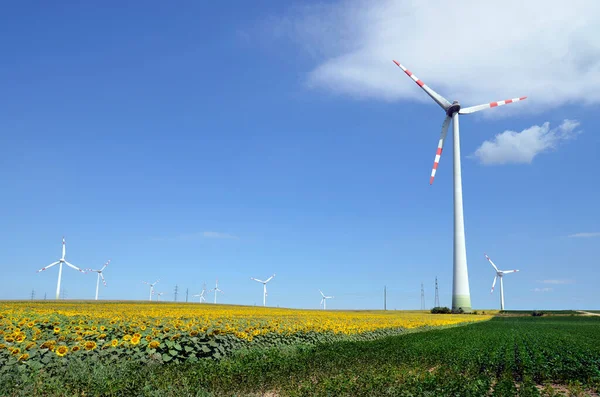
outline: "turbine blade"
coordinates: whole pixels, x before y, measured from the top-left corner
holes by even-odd
[[[394,63],[399,67],[418,85],[440,106],[446,111],[452,104],[446,99],[433,90],[425,84],[416,76],[409,70],[397,61],[393,60]]]
[[[496,275],[494,278],[493,285],[492,283],[492,288],[490,293],[493,293],[494,289],[497,279],[498,276]]]
[[[275,277],[275,274],[271,276],[266,280],[265,279],[264,283],[268,283],[269,281]]]
[[[508,104],[524,100],[528,97],[519,97],[521,98],[516,98],[495,102],[464,108],[459,110],[459,114],[468,114],[487,109]]]
[[[47,266],[40,269],[41,270],[35,271],[38,273],[48,269],[55,265],[60,263],[60,261],[57,261]]]
[[[103,266],[100,271],[102,271],[108,266],[111,261],[110,258]]]
[[[252,278],[251,279],[260,283],[264,283],[263,284],[266,282],[255,278],[250,277]]]
[[[66,250],[65,245],[65,239],[63,235],[62,242],[62,259],[66,258],[65,257]]]
[[[486,255],[488,254],[484,254],[486,258],[494,268],[498,273],[499,271],[499,270],[492,260]]]
[[[520,270],[508,270],[504,271],[501,271],[502,274],[506,274],[518,272]]]
[[[438,167],[442,152],[445,140],[449,126],[450,125],[451,117],[447,116],[444,121],[442,127],[441,135],[439,140],[435,158],[430,178],[430,186],[433,182]]]
[[[324,298],[325,296],[321,290],[319,288],[319,291]]]
[[[75,266],[70,263],[65,261],[65,265],[66,264],[72,268],[79,271],[83,273],[87,273],[85,271]]]
[[[107,286],[107,284],[104,277],[103,276],[101,272],[99,274],[102,280],[105,287]]]

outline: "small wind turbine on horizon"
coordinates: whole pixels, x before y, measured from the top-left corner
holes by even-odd
[[[213,292],[214,290],[214,302],[216,305],[217,301],[217,292],[219,292],[223,294],[224,292],[218,288],[218,279],[216,279],[216,283],[215,288],[212,289],[207,292]]]
[[[109,259],[103,266],[100,270],[88,269],[85,270],[89,272],[94,272],[98,273],[97,280],[96,292],[95,296],[95,300],[98,300],[99,284],[100,278],[102,278],[103,283],[106,288],[107,285],[102,273],[109,264],[111,260]]]
[[[59,264],[59,269],[56,294],[56,299],[59,300],[61,282],[62,274],[62,267],[63,263],[72,268],[80,272],[85,274],[85,271],[73,265],[65,260],[66,248],[65,239],[63,235],[62,242],[62,257],[57,261],[37,271],[39,273],[52,267]]]
[[[500,281],[500,288],[501,306],[501,310],[504,310],[504,301],[503,280],[503,276],[506,274],[512,273],[519,272],[519,270],[499,270],[493,262],[487,255],[488,254],[484,254],[486,258],[490,263],[492,265],[496,272],[496,276],[494,278],[491,291],[490,293],[493,293],[496,282],[496,281],[499,277]]]
[[[152,296],[154,293],[154,285],[155,285],[161,280],[157,279],[154,283],[150,283],[145,281],[142,282],[150,286],[150,290],[149,301],[152,301]]]
[[[468,274],[464,225],[462,185],[460,154],[459,114],[468,114],[524,100],[526,97],[515,98],[464,108],[456,101],[450,102],[429,87],[409,70],[397,61],[392,61],[400,68],[443,109],[446,115],[442,125],[442,129],[430,178],[430,186],[433,182],[439,163],[448,129],[451,121],[453,122],[453,141],[454,151],[453,155],[454,205],[454,235],[453,272],[452,311],[461,308],[466,312],[471,312],[471,304]]]
[[[193,295],[193,297],[199,297],[199,303],[201,303],[206,300],[204,296],[204,295],[206,291],[206,285],[204,282],[203,286],[202,291],[198,294]]]
[[[166,293],[164,292],[155,292],[153,289],[152,294],[153,295],[157,295],[157,301],[160,301],[160,297]]]
[[[318,291],[321,293],[322,297],[320,304],[320,306],[323,306],[323,310],[326,310],[326,300],[334,298],[334,296],[328,296],[324,295],[322,291],[320,290]]]
[[[267,292],[266,284],[272,279],[275,277],[275,274],[274,274],[266,280],[265,281],[261,280],[251,277],[250,279],[258,282],[263,284],[263,306],[266,306],[266,302]]]

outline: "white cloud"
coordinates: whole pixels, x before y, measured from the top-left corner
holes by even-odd
[[[206,238],[229,239],[237,239],[238,237],[234,235],[226,233],[210,231],[207,231],[203,232],[203,237]]]
[[[556,148],[561,141],[571,139],[579,133],[576,129],[580,123],[576,121],[565,119],[561,125],[554,129],[550,129],[550,122],[545,122],[542,126],[534,125],[520,132],[512,131],[508,130],[496,135],[492,140],[484,141],[471,157],[477,158],[482,164],[487,165],[515,163],[523,163],[527,164],[531,163],[536,155]]]
[[[575,101],[589,104],[600,103],[600,23],[600,4],[595,0],[575,0],[548,4],[547,0],[507,0],[499,2],[467,1],[444,2],[431,0],[342,0],[333,4],[292,8],[289,14],[270,23],[271,37],[280,37],[286,35],[312,56],[317,64],[307,77],[309,85],[352,96],[392,100],[409,98],[431,103],[430,99],[392,63],[392,59],[399,60],[427,84],[451,101],[457,98],[466,106],[523,96],[531,98],[524,102],[499,108],[544,109]]]
[[[600,232],[580,232],[582,233],[577,233],[569,235],[568,237],[573,238],[587,238],[600,237]]]
[[[538,280],[538,282],[545,284],[574,284],[574,280],[566,279],[549,279],[547,280]]]
[[[536,288],[531,291],[535,292],[550,292],[554,290],[551,288],[545,287],[547,288]]]

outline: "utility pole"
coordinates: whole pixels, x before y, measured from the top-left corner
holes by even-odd
[[[424,288],[423,283],[421,283],[421,310],[425,310],[425,301]]]
[[[44,300],[48,299],[47,298],[47,294],[45,292],[44,296]]]
[[[32,289],[31,296],[31,300],[34,300],[35,296],[35,291],[36,290]]]
[[[63,301],[65,298],[66,300],[67,292],[63,287],[62,290],[62,297]]]
[[[188,300],[189,288],[186,288],[186,303],[188,303]]]
[[[177,301],[178,291],[178,287],[176,284],[174,292],[174,299],[175,303]]]
[[[387,309],[387,293],[386,286],[384,286],[384,311],[388,310]]]
[[[438,284],[437,275],[435,278],[435,301],[434,306],[436,307],[440,307],[439,297]]]

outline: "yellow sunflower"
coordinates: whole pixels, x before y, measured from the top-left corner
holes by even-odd
[[[189,334],[190,334],[190,336],[194,337],[198,335],[198,331],[196,330],[191,330]]]
[[[17,343],[21,343],[22,342],[26,339],[26,335],[24,334],[19,334],[15,336],[15,340]]]
[[[131,343],[132,345],[136,345],[140,343],[140,338],[135,336],[131,338]]]
[[[14,338],[10,336],[5,336],[4,339],[7,343],[12,343],[14,342]]]
[[[11,354],[13,355],[17,355],[21,353],[21,350],[18,348],[14,348],[11,350]]]
[[[55,327],[54,329],[54,333],[59,333],[61,329],[59,327]]]
[[[150,342],[152,339],[153,338],[149,335],[148,335],[145,337],[146,341]]]
[[[33,348],[36,347],[36,343],[35,342],[32,342],[28,343],[25,349],[28,350]]]
[[[75,352],[80,350],[80,347],[78,345],[74,345],[71,349],[72,352]]]
[[[0,343],[0,350],[7,348],[6,347],[6,345],[2,343]]]
[[[113,339],[111,342],[111,344],[113,347],[117,347],[119,345],[119,341],[117,339]]]
[[[86,350],[90,351],[95,349],[97,346],[96,342],[92,341],[87,341],[84,346]]]
[[[24,361],[28,359],[29,358],[29,354],[28,353],[24,353],[26,354],[22,354],[19,358],[18,361]]]
[[[57,347],[55,351],[56,354],[61,357],[67,354],[69,350],[67,346],[63,345],[61,345]]]
[[[154,349],[158,348],[160,346],[160,342],[156,341],[151,341],[148,346],[149,348]]]
[[[128,341],[131,340],[132,336],[130,335],[124,335],[123,338],[124,341]]]

